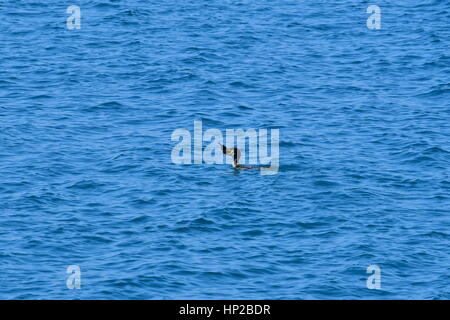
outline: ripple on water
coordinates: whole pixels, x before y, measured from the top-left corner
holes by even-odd
[[[449,100],[448,10],[446,1],[387,3],[380,5],[385,14],[381,30],[367,30],[362,6],[341,2],[319,9],[315,1],[189,1],[178,5],[165,1],[89,1],[81,4],[82,18],[81,30],[67,30],[60,1],[2,3],[0,62],[2,66],[0,120],[0,299],[373,299],[449,299],[450,286],[447,273],[450,267],[449,238]],[[178,128],[188,128],[193,139],[194,120],[202,120],[203,129],[280,129],[280,167],[277,175],[263,177],[258,170],[238,171],[227,165],[176,165],[171,163],[171,133]],[[75,263],[82,271],[82,290],[66,290],[65,269]],[[367,290],[367,266],[375,264],[382,269],[382,290]],[[337,25],[330,21],[346,21]]]

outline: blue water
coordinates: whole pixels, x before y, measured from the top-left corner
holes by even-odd
[[[0,2],[0,299],[450,299],[450,49],[450,4],[444,0],[406,1],[194,0],[174,1],[55,1],[10,0]],[[228,165],[178,165],[171,163],[171,133],[178,128],[193,130],[194,120],[202,120],[204,128],[280,128],[280,170],[277,175],[263,176],[255,170],[237,172]],[[382,7],[381,30],[368,30],[366,8],[373,3]],[[66,29],[67,7],[73,3],[81,7],[81,30]],[[381,267],[381,290],[369,290],[366,286],[368,265]],[[78,265],[81,270],[81,289],[67,289],[67,266]]]

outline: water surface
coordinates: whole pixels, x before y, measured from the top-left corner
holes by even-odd
[[[450,113],[450,7],[447,1],[395,2],[267,0],[243,1],[196,0],[186,1],[50,1],[14,0],[0,3],[0,299],[450,299],[449,209]],[[263,177],[257,171],[235,172],[229,165],[176,165],[171,162],[171,133],[178,128],[193,129],[193,120],[201,120],[205,128],[280,128],[280,173]],[[368,30],[366,7],[377,3],[382,9],[382,30]],[[366,289],[367,266],[376,264],[382,270],[382,290]],[[67,7],[72,3],[81,6],[81,30],[66,29]],[[66,267],[78,264],[82,273],[80,291],[66,288]]]

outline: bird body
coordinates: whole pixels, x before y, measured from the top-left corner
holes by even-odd
[[[220,144],[222,147],[222,153],[233,158],[233,162],[232,166],[235,168],[240,169],[250,169],[254,167],[241,165],[239,163],[239,160],[241,156],[241,152],[239,148],[235,147],[231,148],[227,148],[227,147],[221,144]]]

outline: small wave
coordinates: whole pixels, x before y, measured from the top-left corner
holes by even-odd
[[[340,185],[339,183],[327,180],[318,180],[313,182],[314,185],[320,187],[335,187]]]
[[[429,91],[416,95],[418,97],[440,97],[444,95],[446,95],[450,93],[450,84],[442,84],[440,85],[432,87]]]
[[[253,111],[254,109],[254,108],[242,105],[240,105],[237,107],[241,110],[246,111]]]
[[[83,181],[79,181],[73,184],[68,187],[70,189],[83,189],[81,190],[90,189],[94,189],[105,186],[104,185],[104,184],[96,182],[92,180],[81,180]]]

